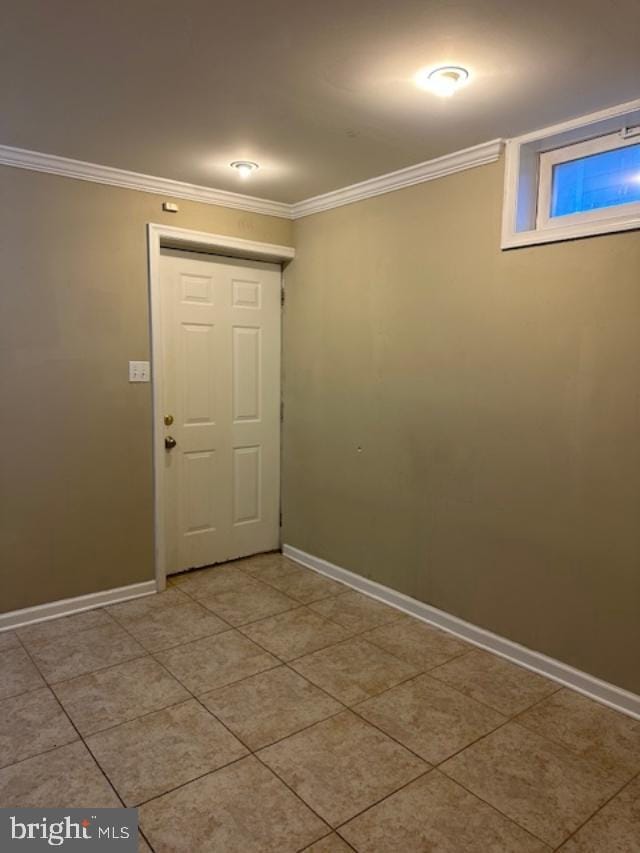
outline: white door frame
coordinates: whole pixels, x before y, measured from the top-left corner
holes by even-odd
[[[164,521],[164,431],[162,423],[163,411],[163,384],[161,327],[160,252],[162,248],[185,249],[207,253],[283,264],[295,258],[295,250],[291,247],[196,231],[160,224],[148,223],[148,241],[152,396],[153,422],[154,517],[154,541],[156,586],[158,591],[164,590],[166,583],[166,561]]]

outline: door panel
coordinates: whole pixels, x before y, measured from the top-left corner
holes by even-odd
[[[184,425],[215,423],[215,325],[182,324],[180,328],[182,336],[182,362],[184,403]]]
[[[280,385],[280,268],[274,265],[164,249],[161,254],[162,334],[165,415],[173,415],[173,423],[164,430],[176,440],[176,446],[165,453],[165,488],[167,560],[168,573],[218,562],[279,547]]]
[[[234,525],[260,521],[260,475],[261,471],[260,446],[234,448],[234,510],[233,521]]]
[[[234,326],[232,330],[233,340],[233,413],[234,421],[260,420],[260,383],[261,351],[260,328],[254,327],[242,327]]]

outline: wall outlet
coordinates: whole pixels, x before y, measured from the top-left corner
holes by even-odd
[[[135,383],[140,382],[150,382],[150,361],[129,361],[129,382]]]

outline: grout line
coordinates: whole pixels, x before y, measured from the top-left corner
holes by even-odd
[[[640,773],[637,773],[629,780],[600,806],[566,838],[553,851],[558,851],[586,825],[591,821],[610,803],[624,792],[624,790],[637,780],[640,779]]]
[[[529,834],[531,836],[542,843],[549,848],[553,848],[550,843],[534,833],[529,829],[521,824],[519,821],[508,815],[491,802],[473,790],[468,787],[458,779],[448,774],[442,765],[449,759],[447,759],[434,768],[448,779],[461,787],[468,793],[488,806],[507,820]],[[492,732],[476,740],[475,743],[494,733]]]
[[[338,701],[342,706],[343,704],[343,709],[328,717],[310,724],[310,725],[303,728],[295,732],[293,732],[274,742],[264,747],[260,747],[260,749],[265,749],[269,746],[271,746],[281,742],[301,732],[313,727],[313,726],[332,718],[345,711],[350,711],[355,714],[358,718],[362,720],[367,724],[371,725],[371,726],[379,731],[385,736],[412,754],[421,761],[425,762],[428,768],[425,773],[430,772],[431,769],[439,769],[441,764],[458,754],[489,735],[496,731],[504,725],[513,720],[518,714],[523,713],[525,709],[521,711],[516,712],[516,714],[511,717],[506,717],[503,723],[502,723],[490,732],[484,734],[475,740],[471,743],[467,744],[462,748],[458,751],[449,756],[438,764],[432,764],[431,762],[427,762],[424,758],[416,753],[405,744],[398,740],[387,732],[381,729],[375,724],[365,718],[355,710],[355,707],[348,706],[343,703],[338,699],[316,684],[309,679],[304,676],[296,670],[289,666],[290,663],[296,660],[300,660],[302,657],[306,657],[306,655],[303,655],[290,661],[285,661],[275,655],[259,643],[251,638],[249,638],[260,648],[264,651],[272,655],[282,662],[282,664],[298,675],[302,677],[311,684],[318,689],[322,690],[324,693],[335,701]],[[255,757],[265,766],[273,773],[289,788],[307,807],[307,808],[311,808],[308,803],[301,798],[280,776],[271,768],[262,761],[255,751],[251,750],[247,744],[236,734],[229,729],[220,718],[219,718],[208,708],[201,703],[200,697],[195,694],[178,678],[159,661],[158,662],[172,677],[176,679],[191,696],[226,729],[234,737],[249,751],[248,754]],[[210,771],[184,783],[181,785],[167,791],[157,797],[150,799],[156,799],[167,794],[175,791],[191,782],[216,772],[230,765],[247,757],[249,757],[246,755],[234,761]],[[484,800],[475,793],[469,790],[456,779],[453,779],[454,782],[464,788],[468,793],[484,802],[493,809],[498,812],[506,819],[519,826],[521,826],[518,822],[509,817],[508,815],[504,814],[491,803]],[[368,699],[380,696],[387,691],[417,678],[421,675],[428,671],[423,671],[414,674],[406,679],[391,686],[385,689],[379,693],[373,695],[362,701],[367,701]],[[210,691],[205,692],[213,692],[218,689],[224,689],[224,687],[231,686],[239,683],[261,673],[253,673],[252,675],[246,676],[239,680],[231,683],[228,685],[224,685],[219,688],[214,688]],[[345,643],[354,638],[352,636],[332,645],[315,651],[323,651],[334,646],[340,645]],[[411,782],[408,782],[403,786],[395,791],[385,796],[383,799],[385,799],[408,785]],[[461,691],[459,691],[455,688],[450,686],[443,682],[438,679],[439,683],[443,683],[446,686],[455,691],[461,693]],[[524,827],[520,827],[525,831],[529,833],[533,837],[538,838],[534,834]],[[537,699],[533,704],[544,701],[548,696],[554,694],[549,694],[538,701]],[[367,808],[361,811],[366,811],[371,808],[378,803],[371,803]],[[467,699],[471,698],[471,701],[479,701],[472,698],[474,697],[467,697],[466,694],[461,694]],[[502,713],[497,711],[489,706],[484,706],[496,713]],[[397,657],[391,653],[390,653],[383,649],[385,653],[389,654],[393,657]],[[316,810],[311,809],[316,815],[326,823],[315,811]],[[466,651],[456,657],[459,657],[470,652]],[[180,700],[180,702],[172,704],[180,704],[185,701],[190,701],[188,700]],[[537,839],[546,844],[548,842],[544,842],[543,839]],[[271,667],[270,669],[278,668],[280,664],[275,667]],[[364,633],[368,630],[373,630],[371,629],[364,629],[366,630],[360,633]],[[379,648],[374,644],[370,644],[375,648]],[[94,759],[97,763],[97,760],[93,754],[91,753]],[[351,820],[358,815],[354,815],[354,816],[348,819]],[[219,634],[228,633],[224,631],[222,632],[218,632]],[[122,722],[113,727],[114,729],[118,725],[122,725]],[[270,670],[261,670],[263,673]],[[127,631],[126,627],[123,626],[123,629]],[[190,643],[186,643],[182,645],[187,645]],[[450,778],[446,772],[447,778]],[[395,659],[401,660],[399,657]],[[140,716],[148,716],[146,714]],[[308,654],[315,654],[312,652]],[[563,688],[559,687],[558,690]],[[171,706],[164,706],[167,707],[173,707]],[[270,616],[265,618],[271,618]],[[390,622],[385,624],[391,624]],[[237,630],[236,628],[231,630]],[[217,636],[217,634],[211,636]],[[616,797],[616,794],[612,795]],[[297,608],[291,608],[294,609],[299,609]],[[288,611],[282,611],[285,612],[290,612]],[[255,620],[258,621],[263,621],[261,620]],[[163,709],[157,709],[160,710],[165,710]],[[156,713],[154,712],[148,712],[151,713]],[[195,640],[191,642],[196,642]],[[360,702],[356,704],[361,704]],[[484,704],[483,702],[479,704]],[[134,719],[139,719],[139,717]],[[129,720],[125,722],[130,722]],[[86,744],[88,749],[88,744]],[[415,778],[420,778],[419,776]],[[381,802],[381,800],[376,802]],[[138,805],[145,804],[142,803]],[[361,814],[361,812],[357,814]],[[586,819],[589,820],[590,818]],[[339,626],[344,627],[345,626]],[[420,775],[426,775],[422,774]],[[416,780],[411,780],[412,781]]]
[[[354,853],[358,853],[355,848],[344,839],[340,836],[337,835],[337,831],[332,828],[331,832],[325,835],[311,843],[311,845],[308,845],[302,848],[297,849],[296,853],[304,853],[317,844],[331,839],[332,835],[336,835],[349,851],[354,851]]]
[[[179,699],[161,707],[156,708],[152,710],[143,712],[137,716],[119,721],[102,728],[88,732],[82,736],[85,740],[110,731],[114,729],[145,718],[153,714],[173,708],[186,703],[192,700],[192,693],[188,697]]]
[[[317,725],[328,721],[338,716],[349,709],[342,707],[340,709],[324,717],[315,720],[288,734],[260,746],[253,750],[252,749],[252,754],[256,754],[261,751],[268,749],[286,740],[310,729]]]
[[[244,626],[230,626],[229,630],[234,630],[248,639],[265,652],[269,654],[278,661],[274,666],[258,672],[250,674],[228,684],[219,686],[206,691],[201,696],[224,689],[226,687],[231,687],[253,677],[280,667],[284,666],[309,683],[316,689],[320,690],[333,700],[342,706],[340,710],[329,716],[314,722],[271,743],[261,747],[257,750],[251,750],[245,742],[235,732],[231,731],[227,725],[208,708],[204,705],[200,697],[196,695],[172,672],[160,661],[154,656],[170,650],[188,645],[193,642],[210,637],[218,636],[228,632],[225,630],[195,640],[191,640],[186,643],[180,643],[175,646],[153,652],[148,652],[145,648],[145,653],[136,657],[132,658],[95,670],[75,676],[71,678],[56,682],[49,682],[44,678],[45,684],[15,695],[24,695],[42,689],[49,689],[53,694],[62,711],[69,721],[76,732],[80,741],[89,752],[102,774],[120,802],[124,803],[105,772],[91,750],[85,738],[80,732],[60,701],[55,692],[53,687],[78,678],[90,676],[95,672],[102,672],[120,665],[149,657],[157,663],[177,682],[187,691],[188,695],[194,699],[236,739],[240,743],[248,750],[248,754],[243,756],[216,769],[203,774],[155,797],[145,801],[145,803],[157,799],[199,779],[217,772],[250,756],[254,757],[281,781],[301,802],[326,824],[329,825],[317,812],[290,787],[287,782],[283,779],[256,754],[260,750],[262,750],[279,743],[304,731],[328,720],[348,710],[369,725],[379,731],[385,736],[415,756],[421,761],[426,762],[426,759],[416,753],[406,745],[382,729],[376,724],[365,718],[356,710],[357,706],[369,700],[380,696],[396,687],[418,678],[425,674],[435,678],[435,680],[452,690],[458,692],[468,700],[475,701],[494,712],[502,715],[506,719],[501,724],[450,755],[442,761],[433,765],[429,762],[427,764],[428,769],[423,773],[408,782],[404,785],[375,802],[370,804],[359,813],[351,817],[340,826],[343,826],[356,817],[374,807],[379,803],[397,793],[410,784],[428,773],[436,770],[443,774],[446,778],[451,779],[454,783],[459,785],[471,795],[483,802],[510,822],[518,826],[534,838],[538,838],[531,831],[524,827],[515,820],[502,812],[498,809],[492,803],[485,800],[476,793],[470,790],[463,784],[456,779],[450,776],[442,769],[442,765],[447,761],[482,740],[488,737],[508,723],[513,722],[520,724],[519,717],[529,710],[537,705],[542,703],[547,700],[561,689],[569,689],[559,685],[557,689],[534,701],[531,705],[519,710],[513,714],[507,715],[493,707],[463,693],[456,688],[450,685],[433,675],[433,670],[438,668],[451,661],[470,653],[474,649],[466,650],[442,663],[434,667],[413,674],[407,678],[388,687],[378,693],[374,694],[359,702],[354,706],[350,706],[346,705],[319,685],[315,683],[301,673],[294,669],[291,664],[317,652],[325,651],[335,646],[341,645],[350,641],[356,638],[361,638],[368,642],[375,648],[382,651],[403,662],[408,663],[383,647],[377,646],[375,642],[370,641],[362,635],[381,627],[387,627],[397,620],[390,620],[388,623],[363,629],[353,633],[345,639],[313,651],[304,654],[290,660],[285,660],[271,652],[252,638],[244,634],[241,629]],[[633,778],[624,783],[569,836],[561,842],[561,847],[570,838],[574,835],[609,803],[619,795],[640,776],[640,774],[635,774]],[[123,721],[100,731],[91,733],[87,737],[107,731],[117,727],[149,715],[186,702],[191,701],[191,698],[186,698],[157,709],[135,717],[130,720]],[[44,677],[42,672],[23,641],[16,633],[16,637],[18,645],[3,651],[8,652],[21,647],[26,653],[38,672]],[[306,607],[316,613],[327,621],[337,625],[345,630],[349,630],[339,623],[313,610],[308,606],[317,602],[311,602],[305,603],[299,602],[297,607],[293,607],[288,611],[280,611],[280,613],[290,612],[301,607]],[[108,616],[137,642],[141,642],[120,621],[107,611],[107,608],[114,605],[102,605],[99,609],[106,610]],[[245,625],[251,625],[281,614],[273,614],[270,616],[262,617],[249,623],[245,623]],[[58,746],[49,750],[45,750],[35,755],[45,754],[62,747]],[[331,832],[319,839],[328,838],[332,832],[337,832],[337,827],[331,827]],[[190,594],[180,590],[182,593],[198,603],[201,603],[198,600],[193,598]],[[148,844],[153,849],[148,840],[140,828],[139,829],[140,833]],[[273,586],[267,582],[266,583],[258,578],[253,578],[268,586]],[[304,566],[300,565],[300,568],[304,571],[313,571]],[[345,592],[353,591],[345,583]],[[273,588],[285,595],[288,594],[274,586]],[[225,620],[220,617],[215,611],[211,611],[224,622]],[[572,752],[563,744],[559,744],[566,750]],[[546,845],[549,843],[542,839],[538,839]],[[522,725],[527,731],[531,731],[526,725]],[[551,739],[546,738],[555,744],[557,743]],[[201,604],[201,606],[208,610],[210,609]],[[180,585],[175,584],[177,588],[180,589]],[[12,763],[17,765],[21,761]],[[241,587],[235,591],[241,591]],[[540,732],[534,732],[540,736]],[[37,756],[29,756],[30,759]],[[62,746],[71,745],[69,744],[63,744]],[[337,593],[334,595],[339,595],[343,593]],[[90,631],[95,629],[84,629]],[[329,599],[335,596],[328,596]],[[296,567],[300,564],[295,563]],[[20,761],[28,760],[28,758]]]
[[[465,750],[475,744],[492,734],[515,719],[518,715],[523,713],[527,710],[540,702],[544,701],[557,692],[562,689],[562,685],[558,685],[557,689],[534,701],[531,706],[527,706],[527,708],[521,709],[512,715],[508,715],[476,699],[468,696],[461,691],[440,679],[435,678],[438,682],[458,693],[466,699],[472,701],[477,701],[477,702],[493,712],[501,715],[504,719],[502,723],[501,723],[490,731],[485,733],[470,743],[466,745],[456,752],[449,756],[441,762],[434,764],[432,764],[409,748],[407,745],[397,740],[387,732],[381,729],[375,724],[365,718],[355,710],[355,707],[349,706],[345,706],[346,710],[349,710],[357,715],[361,719],[381,732],[384,736],[388,737],[405,749],[406,749],[419,759],[426,762],[429,767],[431,768],[440,770],[440,772],[445,772],[440,769],[442,764]],[[480,797],[472,791],[469,790],[456,779],[454,779],[447,774],[444,774],[450,779],[463,788],[470,794],[483,802],[495,811],[502,815],[505,819],[518,826],[534,838],[549,846],[547,842],[537,836],[525,827],[524,827],[512,818],[500,811],[496,806]],[[375,694],[362,701],[368,701],[368,699],[378,697],[382,695],[386,692],[410,681],[420,676],[431,672],[431,670],[424,670],[418,673],[417,673],[401,682],[396,683],[390,687],[385,689],[379,693]],[[294,672],[306,679],[311,684],[317,688],[323,689],[289,665],[307,655],[303,655],[290,661],[283,661],[285,665],[289,667]],[[375,628],[371,629],[365,629],[357,634],[352,635],[346,639],[327,647],[316,651],[323,651],[334,646],[343,644],[365,633],[369,630],[375,630]],[[471,653],[476,650],[472,648],[473,649],[466,649],[458,655],[432,668],[435,669],[446,664],[455,659]],[[335,700],[341,701],[327,691],[323,690],[326,694]],[[376,627],[385,627],[397,620],[391,620],[392,621]],[[381,649],[386,653],[389,654],[393,657],[397,657],[385,649]],[[294,736],[295,732],[277,742],[285,740],[289,737]],[[374,648],[379,649],[380,647],[376,646],[375,643],[370,643]],[[376,804],[372,804],[362,811],[365,811],[372,807]],[[313,654],[316,652],[312,652],[308,654]],[[402,660],[401,658],[397,658],[395,659]],[[401,788],[396,790],[403,790]],[[514,666],[518,666],[515,663]],[[342,711],[337,713],[343,713]],[[319,723],[324,721],[318,721]],[[391,797],[391,794],[387,795]],[[316,725],[317,723],[311,724]],[[340,627],[345,627],[341,625]],[[330,719],[330,717],[325,719]],[[425,772],[430,772],[429,770]],[[366,638],[364,638],[366,642]],[[310,726],[306,728],[312,727]]]
[[[124,623],[120,623],[121,627],[125,630],[144,648],[146,653],[151,656],[164,653],[180,647],[226,633],[233,629],[233,627],[221,619],[225,626],[221,630],[210,633],[203,634],[202,636],[192,638],[174,645],[167,646],[163,646],[159,648],[149,649],[140,639],[136,638],[132,631]],[[211,613],[214,617],[216,614]]]
[[[251,750],[249,746],[237,735],[229,729],[227,725],[221,720],[208,708],[199,700],[201,699],[191,691],[172,673],[170,673],[193,697],[204,709],[208,713],[216,720],[240,743],[248,750],[248,755],[245,755],[226,765],[223,765],[227,767],[248,757],[252,757],[259,761],[270,772],[278,778],[277,774],[262,761],[256,753],[255,751]],[[297,799],[301,802],[321,820],[323,824],[328,826],[327,822],[323,819],[285,782],[281,780],[284,785],[292,792]],[[196,778],[203,778],[214,773],[224,768],[220,767],[206,773]],[[159,664],[168,672],[170,672],[163,664]],[[157,799],[169,792],[165,792],[165,794],[159,795],[159,797],[152,799]],[[182,787],[190,783],[187,782],[183,785],[177,787]],[[197,780],[195,778],[189,781],[192,782]],[[246,676],[245,679],[240,680],[244,680],[252,676]],[[253,673],[254,676],[261,673]],[[267,669],[262,671],[268,671]],[[239,682],[233,682],[234,684]],[[175,788],[174,791],[179,788]]]
[[[246,622],[234,626],[229,623],[236,631],[246,627],[256,624],[267,619],[273,618],[282,614],[291,612],[305,606],[296,601],[292,600],[292,607],[287,608],[265,616],[264,615]],[[217,616],[218,615],[215,610],[204,605],[201,605]]]
[[[361,719],[404,748],[421,760],[427,763],[430,767],[435,769],[458,753],[463,751],[472,745],[503,726],[509,721],[504,720],[489,731],[484,733],[440,761],[433,761],[420,754],[398,738],[365,716],[358,710],[358,706],[364,704],[374,698],[379,698],[387,692],[387,690],[369,697],[356,705],[348,708]],[[397,686],[408,684],[411,681],[421,677],[425,673],[420,673],[410,679],[388,689],[392,690]]]
[[[84,746],[98,768],[99,771],[105,779],[109,787],[113,792],[117,799],[121,802],[122,806],[126,808],[124,802],[118,793],[111,781],[100,766],[74,721],[69,714],[54,691],[49,688],[57,703],[63,713],[78,736],[79,740]],[[25,647],[26,652],[33,664],[37,667],[36,663],[31,656],[29,650]],[[76,741],[71,742],[75,743]]]
[[[534,834],[529,830],[522,826],[516,821],[499,810],[496,806],[480,797],[475,793],[467,788],[457,780],[443,773],[439,765],[432,767],[424,773],[404,785],[395,791],[387,795],[376,803],[366,807],[348,820],[339,825],[336,829],[337,832],[348,823],[368,811],[375,806],[407,787],[418,779],[422,778],[430,773],[440,774],[449,780],[458,785],[474,798],[479,800],[501,816],[510,823],[516,826],[525,832],[533,838],[541,842],[547,847],[551,847],[548,843]]]
[[[440,684],[453,690],[468,699],[478,703],[485,708],[501,715],[506,718],[506,721],[512,721],[518,716],[541,702],[542,703],[564,687],[562,685],[558,685],[548,693],[532,701],[531,705],[528,705],[512,713],[507,712],[489,704],[485,701],[478,698],[474,695],[467,693],[438,676],[435,671],[468,654],[472,654],[475,650],[471,650],[455,657],[426,671],[428,675]]]
[[[326,826],[332,830],[333,828],[329,822],[318,813],[298,792],[271,767],[263,761],[261,757],[257,753],[253,753],[254,758],[280,781],[294,796]],[[316,843],[315,840],[312,844]],[[327,836],[322,836],[323,838]]]
[[[437,765],[435,769],[448,779],[461,787],[469,794],[489,806],[496,812],[511,823],[516,825],[543,844],[552,849],[552,845],[547,841],[534,833],[527,827],[522,825],[519,821],[505,813],[493,803],[485,799],[482,795],[468,787],[465,783],[448,774],[443,766],[450,759],[446,759]],[[494,729],[494,731],[480,737],[473,743],[478,743],[493,734],[498,729]],[[497,728],[501,728],[507,723],[503,723],[503,725]],[[455,754],[459,755],[463,750]]]
[[[226,769],[247,759],[253,757],[253,753],[245,754],[214,768],[206,771],[184,782],[166,790],[147,799],[139,802],[129,807],[138,809],[164,797],[175,793],[191,784],[201,780],[209,776],[215,775],[219,771]]]
[[[42,675],[47,685],[52,688],[68,683],[77,679],[91,676],[95,674],[101,673],[119,666],[149,657],[152,657],[149,652],[143,649],[143,653],[132,657],[128,657],[118,662],[94,669],[89,670],[67,678],[54,681],[48,681],[42,672]],[[35,659],[33,663],[37,666]]]

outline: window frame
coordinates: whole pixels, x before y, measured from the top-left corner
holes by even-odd
[[[552,217],[550,213],[553,188],[554,166],[606,152],[620,149],[633,145],[640,145],[640,134],[632,132],[625,136],[622,131],[598,137],[581,143],[574,143],[564,147],[543,152],[539,156],[538,194],[537,207],[537,226],[539,230],[609,219],[616,220],[622,215],[640,215],[640,202],[631,202],[603,207],[561,216]]]
[[[640,229],[640,206],[634,202],[560,217],[539,217],[538,212],[548,203],[540,199],[541,166],[550,167],[553,157],[563,157],[567,160],[580,158],[578,145],[586,144],[585,150],[595,154],[595,147],[608,137],[617,140],[615,147],[640,143],[640,99],[632,101],[507,140],[505,146],[505,171],[501,239],[500,245],[504,250],[603,234]],[[550,181],[545,180],[546,191],[550,193]]]

